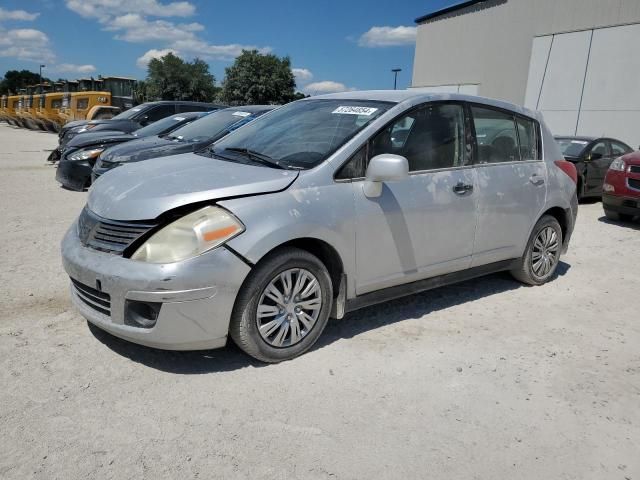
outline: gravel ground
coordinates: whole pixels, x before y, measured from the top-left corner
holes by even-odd
[[[222,350],[183,353],[165,352],[129,344],[90,327],[69,305],[67,278],[59,257],[59,240],[84,203],[87,194],[61,190],[45,158],[56,143],[56,135],[21,130],[0,123],[0,252],[0,479],[304,478],[559,479],[640,479],[640,325],[636,297],[640,291],[640,224],[613,224],[604,220],[601,203],[583,204],[569,254],[563,258],[558,279],[542,287],[526,288],[502,273],[362,310],[329,324],[317,348],[292,362],[266,366],[253,362],[232,345]]]

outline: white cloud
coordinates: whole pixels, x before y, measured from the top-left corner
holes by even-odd
[[[337,93],[347,91],[352,91],[356,89],[348,87],[342,83],[334,81],[326,80],[312,83],[305,86],[304,91],[308,94],[313,95],[317,95],[331,93]]]
[[[151,41],[164,41],[169,42],[195,38],[194,33],[200,31],[204,30],[204,26],[198,23],[180,24],[176,24],[163,20],[148,21],[143,17],[138,14],[132,13],[120,16],[108,21],[104,30],[123,32],[117,34],[115,38],[121,40],[133,43]]]
[[[163,3],[156,0],[66,0],[66,4],[67,8],[86,18],[95,18],[105,20],[117,16],[131,13],[159,17],[183,17],[192,16],[195,12],[195,6],[189,2],[185,1]]]
[[[365,47],[383,47],[392,46],[411,45],[415,43],[417,31],[417,27],[402,26],[394,27],[384,26],[380,27],[374,26],[368,31],[361,35],[358,41],[358,45]]]
[[[271,47],[259,47],[252,45],[233,44],[223,45],[213,45],[194,37],[193,39],[182,40],[174,41],[169,47],[177,50],[185,54],[196,56],[200,58],[211,60],[229,60],[233,59],[242,53],[242,50],[257,50],[263,54],[271,52]]]
[[[6,10],[0,7],[0,21],[8,20],[31,21],[35,20],[39,15],[39,13],[30,13],[23,10]]]
[[[136,64],[140,69],[146,69],[151,59],[163,57],[169,53],[173,53],[174,55],[178,55],[178,51],[171,49],[150,49],[137,59]]]
[[[62,73],[88,74],[96,71],[96,66],[89,64],[80,65],[68,63],[61,63],[63,64],[54,65],[49,68],[50,71]]]
[[[313,78],[313,73],[309,70],[305,68],[292,68],[292,72],[294,75],[297,83],[305,83],[311,81]]]
[[[34,29],[20,29],[4,30],[0,29],[0,57],[13,57],[24,61],[43,62],[53,62],[55,59],[55,54],[49,49],[49,39],[44,32]]]

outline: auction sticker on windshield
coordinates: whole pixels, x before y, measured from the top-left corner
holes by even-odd
[[[340,106],[331,113],[336,114],[341,114],[362,115],[369,116],[379,109],[377,108],[358,106]]]
[[[247,117],[248,116],[252,114],[248,112],[246,112],[240,111],[236,111],[231,115],[243,117]]]

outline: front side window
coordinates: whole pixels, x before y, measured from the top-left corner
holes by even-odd
[[[447,168],[462,166],[466,164],[465,145],[465,131],[464,110],[462,105],[433,103],[416,109],[401,117],[377,134],[371,141],[369,158],[385,153],[396,154],[404,157],[408,160],[410,172]]]
[[[520,149],[520,155],[522,160],[541,160],[541,152],[539,134],[539,127],[537,122],[531,119],[517,116],[516,121],[518,128],[518,134]]]
[[[605,157],[609,156],[608,155],[608,151],[606,143],[603,141],[597,143],[592,147],[589,155],[590,155],[591,159],[597,159]]]
[[[227,159],[234,153],[241,157],[238,161],[247,160],[252,152],[283,168],[308,169],[320,164],[356,134],[394,105],[392,102],[342,99],[310,99],[291,103],[276,110],[266,116],[262,117],[235,131],[214,145],[213,153]]]
[[[513,115],[494,109],[475,106],[471,107],[476,134],[478,149],[478,163],[482,164],[493,163],[511,162],[520,160],[520,155],[518,151],[518,139]]]

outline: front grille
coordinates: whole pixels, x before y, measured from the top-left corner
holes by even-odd
[[[640,173],[640,165],[632,165],[629,167],[629,171],[632,173]]]
[[[94,214],[85,207],[82,212],[78,221],[78,231],[81,242],[85,245],[98,250],[121,255],[125,249],[151,229],[157,226],[156,223],[141,221],[143,222],[126,222],[104,219]]]
[[[629,187],[638,190],[640,190],[640,180],[636,179],[632,179],[630,178],[627,180],[628,182]]]
[[[110,310],[111,304],[110,299],[110,295],[90,287],[79,282],[72,278],[71,280],[74,291],[80,300],[87,305],[97,311],[105,315],[110,316]]]

